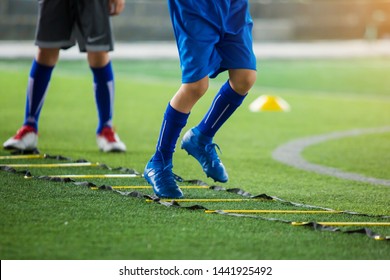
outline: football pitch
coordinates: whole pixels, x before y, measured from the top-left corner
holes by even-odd
[[[0,165],[25,164],[57,164],[83,159],[93,163],[106,164],[113,169],[104,169],[101,165],[40,168],[34,166],[14,167],[15,171],[28,170],[34,178],[26,179],[23,174],[0,171],[0,259],[143,260],[343,260],[390,260],[390,241],[390,227],[367,223],[390,223],[390,58],[356,58],[352,59],[295,59],[259,61],[258,80],[241,107],[221,129],[215,138],[222,151],[220,156],[229,174],[229,183],[215,183],[205,176],[197,162],[177,146],[172,170],[184,179],[197,179],[204,187],[192,188],[194,182],[181,182],[186,201],[159,203],[147,201],[152,192],[141,176],[126,178],[75,178],[73,182],[56,182],[35,177],[57,175],[126,174],[128,168],[141,172],[154,151],[164,111],[168,102],[180,85],[180,68],[177,60],[113,60],[116,82],[114,126],[129,150],[122,154],[104,154],[97,150],[95,135],[97,116],[92,87],[92,76],[85,61],[60,61],[53,73],[52,81],[40,118],[39,149],[42,154],[66,156],[69,160],[47,159],[0,159]],[[26,87],[31,60],[0,60],[0,140],[4,143],[23,123]],[[292,141],[329,135],[333,133],[343,135],[306,146],[296,153],[307,163],[317,166],[317,170],[306,170],[303,165],[292,166],[275,159],[275,151]],[[251,112],[248,105],[261,95],[274,95],[284,98],[292,108],[290,112]],[[210,82],[210,89],[193,110],[183,133],[201,120],[219,87],[227,78],[226,73]],[[292,226],[290,222],[333,222],[332,230],[301,226]],[[262,210],[262,213],[219,214],[210,210]],[[330,168],[344,174],[354,174],[350,179],[321,173],[322,168]],[[370,238],[369,234],[349,231],[367,228],[382,238]],[[92,182],[97,188],[74,183]],[[114,191],[98,189],[103,186],[114,186]],[[338,210],[332,212],[306,212],[324,209]],[[7,151],[1,150],[0,158],[11,154]],[[361,178],[373,178],[375,182],[367,182]],[[364,224],[360,225],[341,224],[351,222]],[[248,193],[230,191],[237,188]],[[213,190],[206,187],[217,185]]]

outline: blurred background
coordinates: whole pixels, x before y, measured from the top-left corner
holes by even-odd
[[[390,0],[250,0],[252,17],[255,23],[253,33],[254,41],[271,42],[325,40],[373,40],[390,38]],[[126,0],[126,9],[120,16],[113,18],[114,32],[117,41],[126,42],[157,41],[173,41],[173,37],[166,0]],[[37,12],[37,0],[0,0],[0,40],[33,40],[34,36]]]

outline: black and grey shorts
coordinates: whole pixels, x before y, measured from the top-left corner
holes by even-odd
[[[35,44],[42,48],[56,48],[67,49],[75,45],[77,41],[81,52],[113,51],[113,37],[109,12],[109,7],[108,0],[38,0],[39,5],[39,9],[36,33]]]

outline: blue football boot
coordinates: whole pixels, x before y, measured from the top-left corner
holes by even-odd
[[[181,148],[187,151],[189,155],[191,155],[198,160],[207,176],[210,177],[216,181],[223,182],[223,183],[228,181],[228,175],[223,164],[217,155],[216,148],[220,149],[216,143],[212,143],[211,138],[201,134],[197,128],[193,128],[185,133],[181,142]]]
[[[162,161],[154,161],[150,160],[147,164],[144,171],[144,177],[150,185],[152,185],[154,192],[158,197],[163,198],[183,198],[183,193],[175,182],[172,170],[173,166],[171,161],[166,162]]]

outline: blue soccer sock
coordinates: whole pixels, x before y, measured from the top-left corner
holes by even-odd
[[[94,80],[94,84],[95,100],[97,108],[99,121],[97,129],[97,134],[99,134],[105,126],[112,126],[113,107],[114,101],[114,92],[115,94],[114,85],[114,76],[111,63],[110,61],[107,65],[101,68],[91,68],[93,74]]]
[[[156,151],[153,157],[153,161],[171,161],[175,148],[178,137],[179,138],[181,130],[185,127],[189,114],[183,113],[176,110],[168,103],[165,113],[156,148]]]
[[[211,106],[209,110],[200,123],[198,124],[197,129],[204,135],[212,138],[218,130],[242,103],[246,96],[241,95],[234,91],[231,87],[228,80],[221,88],[215,97]]]
[[[47,66],[40,64],[34,59],[31,67],[27,89],[24,125],[28,125],[33,127],[38,132],[38,123],[41,110],[46,96],[48,85],[50,81],[52,72],[55,66]]]

